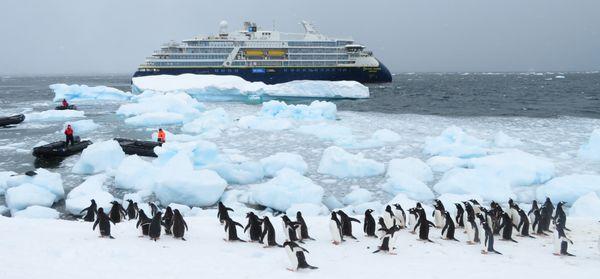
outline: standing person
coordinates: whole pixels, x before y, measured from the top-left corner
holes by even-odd
[[[74,138],[73,134],[74,132],[71,126],[72,125],[67,125],[67,127],[64,132],[64,133],[66,136],[66,142],[65,140],[67,147],[69,144],[69,142],[72,146],[74,143]]]
[[[62,102],[62,106],[66,108],[66,107],[70,106],[69,105],[66,99],[63,99]]]
[[[165,143],[166,137],[166,135],[162,128],[159,128],[158,135],[158,142]]]

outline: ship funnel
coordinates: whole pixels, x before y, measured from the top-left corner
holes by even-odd
[[[227,30],[228,28],[228,22],[224,20],[222,20],[219,24],[219,35],[222,36],[227,36],[228,32]]]

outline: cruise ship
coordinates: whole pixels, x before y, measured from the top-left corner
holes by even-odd
[[[356,43],[351,39],[335,38],[326,36],[318,32],[311,23],[305,21],[301,22],[305,33],[287,33],[271,30],[263,30],[252,22],[245,22],[242,30],[232,33],[228,32],[227,22],[221,21],[218,35],[208,36],[199,36],[180,42],[171,42],[164,45],[150,56],[139,67],[134,76],[194,74],[221,75],[236,75],[248,81],[259,81],[269,84],[281,83],[296,80],[328,80],[332,81],[351,80],[363,83],[378,83],[391,82],[392,78],[390,71],[364,46]]]

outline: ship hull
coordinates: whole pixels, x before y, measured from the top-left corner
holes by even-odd
[[[267,84],[274,84],[288,82],[296,80],[322,80],[333,81],[350,80],[365,83],[384,83],[393,81],[390,71],[381,62],[379,67],[309,67],[305,68],[293,67],[253,68],[240,68],[208,67],[157,68],[150,70],[138,70],[132,77],[137,77],[157,75],[203,74],[210,75],[235,75],[252,82],[263,82]]]

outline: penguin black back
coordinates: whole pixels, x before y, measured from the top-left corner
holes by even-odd
[[[95,230],[96,226],[99,226],[99,230],[101,238],[102,237],[108,237],[112,239],[115,238],[111,236],[111,231],[110,224],[112,221],[109,217],[109,216],[104,213],[103,208],[99,208],[98,211],[97,218],[94,224],[93,225],[93,230]]]
[[[97,205],[94,199],[91,199],[91,205],[88,207],[82,210],[81,211],[80,213],[86,212],[83,218],[84,221],[89,222],[94,222],[96,214],[97,214]]]
[[[417,210],[418,216],[417,226],[419,227],[419,239],[428,241],[429,242],[433,242],[429,239],[428,234],[429,236],[430,227],[434,227],[434,225],[431,221],[427,220],[425,209],[421,208]]]
[[[227,240],[230,241],[240,241],[245,242],[245,241],[239,238],[237,234],[237,230],[236,226],[243,228],[243,226],[232,219],[230,217],[223,221],[225,222],[225,226],[224,228],[227,233],[228,233],[228,237]]]
[[[173,223],[173,212],[170,206],[167,206],[166,210],[165,208],[165,213],[162,218],[164,229],[165,227],[165,234],[167,235],[171,235],[172,233],[171,231]]]
[[[300,211],[298,211],[296,215],[296,223],[297,221],[300,225],[300,239],[303,240],[305,239],[314,240],[313,238],[309,236],[308,229],[307,225]]]
[[[225,220],[229,218],[228,211],[232,211],[233,213],[233,209],[226,207],[221,201],[220,203],[219,201],[218,206],[217,216],[221,224],[224,224]]]
[[[456,224],[460,227],[464,227],[464,210],[460,203],[455,203],[456,209]]]
[[[153,217],[150,223],[149,230],[149,236],[151,240],[157,241],[160,237],[161,233],[162,219],[162,214],[159,210]]]
[[[127,215],[129,220],[136,219],[138,214],[137,209],[134,203],[131,199],[127,200],[128,204],[128,205],[126,209]]]
[[[188,228],[187,224],[184,219],[182,215],[178,209],[174,210],[172,221],[173,220],[172,232],[174,237],[176,238],[180,238],[185,241],[184,235]]]
[[[245,217],[249,220],[248,221],[247,225],[243,228],[245,233],[248,229],[249,231],[250,241],[260,241],[262,230],[262,224],[260,218],[252,212],[248,212]]]
[[[110,218],[113,223],[117,223],[121,222],[126,215],[126,211],[125,210],[119,202],[113,200],[111,209],[109,215]]]
[[[263,231],[260,238],[259,243],[264,243],[265,237],[267,240],[266,247],[278,246],[282,246],[278,244],[277,245],[276,240],[275,229],[267,216],[264,216],[262,220]]]
[[[142,235],[147,236],[149,233],[149,229],[152,219],[149,218],[141,208],[138,213],[138,220],[136,224],[136,228],[138,228],[141,226]]]
[[[451,217],[449,212],[446,211],[444,214],[445,214],[445,224],[443,228],[441,233],[443,237],[447,240],[451,240],[458,241],[455,237],[455,225]]]
[[[356,239],[357,238],[352,235],[352,226],[351,222],[355,222],[360,223],[360,221],[354,218],[350,217],[344,212],[342,210],[338,210],[336,214],[340,215],[340,222],[342,230],[342,235],[350,237],[354,239]]]
[[[372,215],[373,210],[371,209],[367,209],[364,214],[363,229],[364,233],[368,236],[374,237],[376,236],[375,234],[376,226],[374,217]]]

